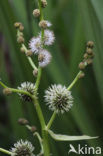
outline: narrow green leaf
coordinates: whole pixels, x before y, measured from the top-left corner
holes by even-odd
[[[55,134],[53,131],[49,130],[48,133],[49,131],[50,136],[54,139],[58,141],[73,141],[84,140],[95,139],[99,137],[95,136],[97,137],[91,137],[86,135],[80,136],[71,136],[67,135]]]

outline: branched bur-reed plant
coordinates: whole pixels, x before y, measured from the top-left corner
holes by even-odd
[[[11,88],[7,86],[0,80],[0,85],[4,88],[2,92],[6,95],[9,95],[13,93],[13,92],[18,94],[20,96],[21,100],[27,101],[33,103],[37,113],[37,115],[39,119],[41,127],[41,135],[37,132],[35,127],[29,125],[29,123],[26,119],[20,118],[18,122],[23,125],[31,131],[34,137],[37,137],[40,143],[40,148],[41,146],[40,152],[38,156],[44,155],[45,156],[51,156],[49,155],[53,153],[50,150],[48,139],[48,135],[49,135],[54,139],[60,141],[73,141],[80,140],[93,139],[97,137],[84,136],[86,135],[80,136],[72,136],[66,135],[56,134],[50,129],[55,118],[57,114],[61,114],[61,115],[66,112],[69,112],[73,105],[73,97],[71,93],[72,88],[78,80],[84,77],[84,69],[90,64],[91,64],[94,56],[93,51],[94,43],[91,41],[88,42],[86,46],[86,51],[83,57],[82,61],[79,65],[79,72],[73,81],[69,86],[63,86],[60,84],[55,84],[50,86],[45,92],[45,101],[50,110],[54,112],[50,119],[48,123],[46,123],[43,114],[42,110],[39,103],[38,94],[38,90],[41,78],[43,68],[44,68],[50,63],[52,58],[51,54],[46,48],[54,43],[55,39],[54,33],[50,28],[52,25],[49,21],[45,20],[43,14],[42,9],[46,7],[48,5],[47,4],[46,0],[38,0],[38,4],[39,8],[34,10],[33,13],[34,17],[40,19],[39,24],[39,26],[41,30],[38,34],[38,36],[32,38],[29,42],[29,46],[25,45],[25,41],[24,37],[23,32],[24,27],[23,27],[22,23],[16,22],[14,25],[17,30],[17,41],[21,46],[21,52],[23,52],[26,56],[29,62],[33,69],[33,74],[36,78],[36,82],[35,83],[27,82],[23,82],[17,89]],[[16,144],[15,142],[14,147],[13,147],[8,151],[4,149],[0,148],[0,151],[12,156],[31,156],[35,155],[34,148],[32,144],[28,141],[23,141],[21,138]],[[37,55],[38,57],[38,66],[36,66],[31,57],[31,55]]]

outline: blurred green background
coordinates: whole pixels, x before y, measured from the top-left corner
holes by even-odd
[[[52,63],[47,67],[43,70],[42,79],[39,90],[40,94],[39,94],[41,105],[46,121],[48,121],[50,117],[52,112],[48,110],[43,101],[44,90],[51,84],[60,83],[68,86],[73,79],[76,75],[78,71],[78,64],[82,59],[82,57],[85,51],[85,45],[88,40],[93,40],[95,44],[94,53],[95,51],[95,57],[93,65],[88,67],[85,72],[86,76],[73,87],[72,92],[74,99],[74,105],[71,111],[62,115],[58,115],[52,127],[53,130],[57,133],[67,134],[72,135],[79,135],[86,134],[92,136],[100,136],[100,138],[95,140],[88,141],[68,142],[56,142],[50,139],[51,145],[51,150],[54,156],[68,156],[69,145],[70,143],[77,147],[78,142],[82,145],[88,144],[88,146],[99,147],[103,147],[103,104],[103,0],[48,0],[48,7],[44,11],[45,19],[50,20],[53,24],[53,29],[55,33],[56,38],[56,42],[53,46],[49,48],[53,56]],[[28,42],[31,37],[39,32],[38,25],[38,20],[33,18],[32,13],[33,9],[37,7],[37,0],[0,0],[0,76],[3,82],[9,86],[13,87],[17,87],[21,82],[28,81],[34,82],[35,80],[32,74],[32,69],[24,55],[20,53],[20,48],[16,41],[16,31],[13,26],[14,22],[18,21],[22,22],[25,28],[24,33],[25,33],[26,43],[28,46]],[[2,89],[0,86],[0,147],[5,147],[3,148],[9,149],[13,143],[22,138],[24,139],[26,138],[31,141],[36,145],[35,153],[37,153],[39,149],[39,145],[37,140],[33,138],[29,131],[22,127],[18,125],[17,121],[19,117],[25,117],[29,120],[31,125],[35,125],[40,132],[40,127],[38,119],[36,115],[35,109],[31,103],[24,103],[20,100],[18,96],[14,94],[6,98],[2,93]],[[4,155],[1,152],[0,154],[2,156]],[[75,156],[77,154],[70,154]]]

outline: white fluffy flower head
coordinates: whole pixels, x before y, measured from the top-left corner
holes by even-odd
[[[20,87],[17,88],[20,90],[28,91],[30,94],[34,94],[35,90],[35,85],[33,83],[29,82],[23,82]],[[32,101],[31,97],[27,95],[20,93],[19,92],[19,96],[23,99],[22,100],[30,102],[28,101]]]
[[[48,45],[48,46],[53,44],[55,39],[54,32],[50,30],[46,29],[45,31],[44,29],[44,38],[43,42],[44,40],[44,45]],[[41,32],[39,36],[41,39]]]
[[[30,40],[29,45],[30,50],[36,54],[40,53],[39,52],[42,48],[41,40],[40,37],[34,37]]]
[[[53,111],[56,111],[57,113],[61,112],[60,113],[68,112],[72,106],[73,104],[73,98],[70,91],[68,91],[66,87],[59,84],[60,85],[52,85],[52,86],[48,88],[49,89],[45,91],[45,100],[47,103],[48,106],[49,104],[49,109]]]
[[[21,138],[21,140],[14,144],[14,146],[10,151],[12,152],[11,156],[34,156],[33,152],[34,150],[34,148],[32,144],[30,143],[32,142],[27,141],[23,141]]]
[[[39,54],[38,58],[39,62],[39,66],[42,67],[43,67],[47,66],[50,62],[52,57],[50,53],[51,52],[46,51],[48,50],[43,49]]]

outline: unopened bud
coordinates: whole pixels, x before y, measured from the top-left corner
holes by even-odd
[[[86,52],[84,55],[84,59],[87,59],[88,58],[88,54]]]
[[[80,79],[84,77],[85,75],[85,73],[83,71],[79,76]]]
[[[31,127],[31,132],[33,133],[38,129],[34,126]]]
[[[20,22],[16,22],[15,24],[14,22],[14,27],[17,28],[19,28],[20,24]]]
[[[22,53],[25,53],[25,48],[21,47],[20,50]]]
[[[31,50],[29,50],[26,52],[26,56],[32,56],[32,54],[33,54]]]
[[[41,0],[42,7],[45,8],[47,5],[47,1],[45,0]]]
[[[27,125],[29,123],[28,120],[27,120],[24,118],[20,118],[18,121],[19,124],[22,125]]]
[[[35,9],[33,12],[34,17],[39,17],[40,15],[40,10],[39,9]]]
[[[10,95],[12,92],[10,88],[4,88],[3,90],[3,94],[8,95]]]
[[[22,31],[24,30],[24,26],[21,24],[20,23],[19,30]]]
[[[93,60],[91,59],[87,59],[86,61],[88,65],[93,63]]]
[[[88,41],[87,43],[87,47],[92,48],[94,47],[94,42],[92,41]]]
[[[19,36],[17,39],[17,42],[20,43],[24,43],[24,39],[23,36]]]
[[[33,74],[36,78],[38,74],[38,70],[34,69],[33,72]]]
[[[85,69],[85,63],[84,62],[80,62],[79,67],[80,71],[81,70]]]
[[[43,20],[39,22],[39,27],[45,29],[47,28],[47,22],[44,20]]]
[[[94,52],[93,51],[91,48],[87,48],[86,52],[90,55]]]

